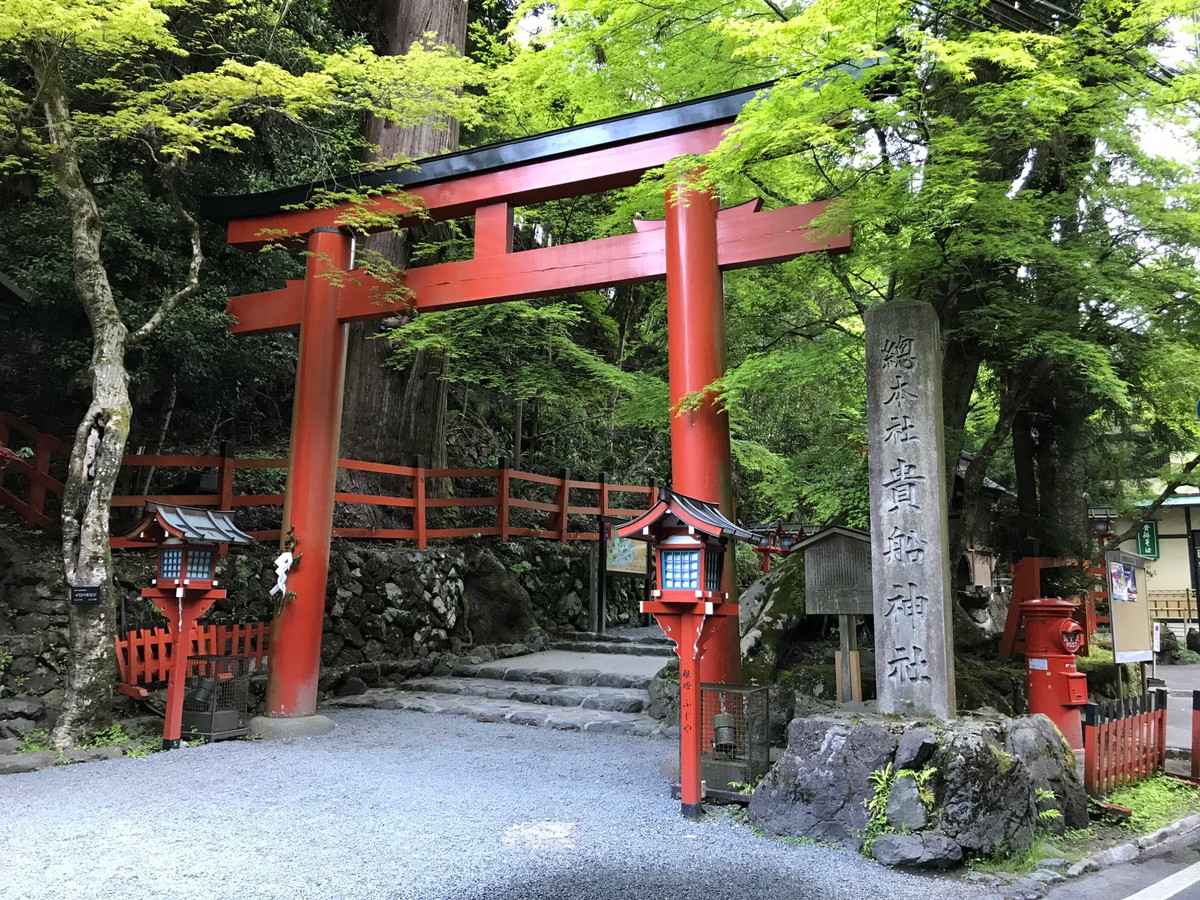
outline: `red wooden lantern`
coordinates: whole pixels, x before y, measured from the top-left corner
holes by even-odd
[[[226,596],[226,591],[216,589],[215,570],[220,545],[253,543],[253,539],[233,525],[230,512],[177,506],[147,501],[145,519],[125,537],[131,542],[157,546],[159,555],[155,586],[143,589],[143,593],[167,619],[171,635],[171,673],[169,678],[163,744],[165,750],[179,746],[184,686],[192,631],[197,619],[205,613],[215,601]]]
[[[706,627],[721,617],[738,615],[738,607],[721,588],[723,563],[731,540],[741,539],[757,543],[761,539],[727,519],[715,504],[697,500],[663,489],[657,503],[644,514],[616,529],[620,537],[652,542],[656,555],[658,588],[650,593],[653,599],[642,603],[642,611],[654,614],[666,634],[675,642],[680,661],[680,787],[681,813],[690,819],[702,815],[701,762],[703,743],[701,716],[701,688],[699,664],[713,629]]]

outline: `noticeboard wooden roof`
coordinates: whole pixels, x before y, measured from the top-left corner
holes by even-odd
[[[834,525],[825,528],[795,546],[793,550],[803,550],[815,544],[825,541],[834,536],[839,536],[859,540],[869,544],[870,540],[869,533],[855,529]]]

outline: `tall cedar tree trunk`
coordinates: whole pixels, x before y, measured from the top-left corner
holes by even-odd
[[[384,338],[371,339],[380,329],[397,326],[397,319],[350,325],[340,453],[343,457],[409,465],[415,455],[423,456],[430,467],[445,467],[448,385],[444,378],[446,359],[437,353],[418,352],[408,367],[399,371],[385,365],[393,349]],[[382,39],[380,50],[394,55],[403,53],[426,33],[435,33],[437,42],[465,49],[467,10],[466,0],[387,0],[376,5]],[[376,158],[386,160],[397,156],[418,159],[458,148],[458,123],[450,119],[443,130],[426,125],[400,129],[374,117],[368,123],[367,139],[380,147]],[[387,232],[370,237],[364,245],[403,269],[410,261],[411,247],[407,232]],[[370,472],[339,471],[339,490],[358,493],[395,493],[387,478]],[[361,507],[355,517],[364,525],[384,525],[385,507]]]
[[[1086,497],[1086,449],[1090,428],[1089,419],[1097,404],[1081,370],[1060,359],[1046,356],[1034,363],[1009,367],[1004,373],[1010,392],[1022,385],[1029,391],[1024,413],[1013,422],[1013,451],[1018,493],[1018,537],[1024,539],[1023,554],[1080,559],[1087,557],[1091,540]],[[1085,239],[1078,211],[1086,164],[1094,155],[1096,138],[1092,128],[1071,131],[1074,122],[1066,122],[1061,134],[1052,135],[1039,149],[1026,186],[1046,197],[1063,198],[1064,216],[1052,224],[1059,226],[1064,257],[1076,242]],[[1078,289],[1071,276],[1050,263],[1038,268],[1032,290],[1037,290],[1041,308],[1057,315],[1064,331],[1075,329],[1081,303]]]

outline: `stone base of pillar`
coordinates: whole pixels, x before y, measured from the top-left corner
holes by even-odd
[[[275,717],[257,716],[252,718],[249,724],[252,738],[270,740],[290,738],[319,736],[331,733],[335,727],[333,721],[326,716],[315,714],[315,715],[296,717]]]

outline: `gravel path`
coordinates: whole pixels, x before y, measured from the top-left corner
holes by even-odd
[[[572,733],[400,711],[331,710],[338,727],[327,737],[273,742],[227,742],[152,756],[54,768],[0,779],[0,899],[75,900],[94,898],[233,900],[324,898],[411,900],[677,900],[815,900],[827,898],[918,900],[978,897],[979,891],[952,880],[935,881],[892,873],[849,853],[757,837],[722,815],[694,824],[682,819],[657,770],[669,743],[623,736]]]

